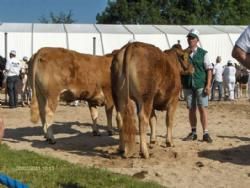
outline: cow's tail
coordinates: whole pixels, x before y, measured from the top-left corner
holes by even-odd
[[[31,86],[32,90],[32,95],[30,111],[31,113],[31,122],[36,123],[39,121],[39,109],[37,97],[36,84],[36,78],[37,64],[39,60],[38,53],[33,56],[32,57],[29,63],[29,72],[28,70],[29,76],[29,82]]]
[[[134,106],[131,99],[130,98],[130,80],[129,69],[129,65],[131,61],[131,54],[133,46],[129,45],[128,46],[125,51],[123,65],[123,73],[125,77],[124,88],[124,105],[123,114],[122,116],[123,120],[122,133],[125,145],[125,156],[126,154],[128,155],[132,154],[134,149],[135,143],[136,130],[135,121],[135,117]]]

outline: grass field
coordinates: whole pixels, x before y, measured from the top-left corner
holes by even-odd
[[[103,169],[91,168],[87,168],[74,165],[68,162],[53,158],[39,155],[33,152],[23,150],[21,151],[11,150],[7,145],[3,144],[0,147],[0,172],[5,174],[26,184],[31,188],[71,188],[92,187],[96,188],[101,187],[113,187],[117,188],[128,187],[145,188],[158,187],[162,187],[154,182],[143,182],[134,178],[127,176],[112,173],[107,171]]]

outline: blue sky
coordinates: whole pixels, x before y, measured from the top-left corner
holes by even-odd
[[[71,10],[73,14],[72,18],[78,23],[96,23],[96,17],[97,13],[104,11],[108,0],[0,0],[0,22],[23,23],[38,23],[41,17],[49,18],[50,11],[57,15],[61,12],[67,13]]]

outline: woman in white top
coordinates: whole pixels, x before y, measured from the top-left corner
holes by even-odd
[[[229,100],[234,100],[234,93],[236,78],[236,69],[233,65],[231,61],[232,60],[229,60],[226,67],[225,68],[223,72],[224,81],[227,88],[229,92]]]

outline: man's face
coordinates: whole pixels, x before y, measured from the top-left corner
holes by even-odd
[[[187,39],[188,44],[190,48],[198,47],[197,46],[197,44],[199,40],[198,39],[198,38],[190,36],[188,36]]]

